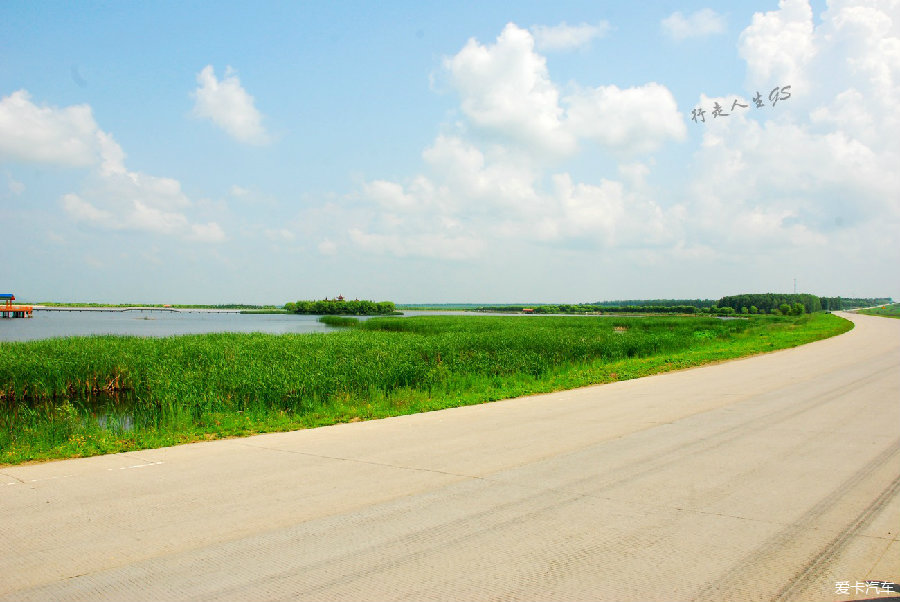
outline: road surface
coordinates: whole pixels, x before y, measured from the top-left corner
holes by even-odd
[[[398,418],[37,465],[0,468],[0,600],[801,600],[890,599],[889,586],[865,586],[866,580],[900,583],[900,320],[851,315],[857,327],[845,335],[798,348],[712,366],[590,388]]]

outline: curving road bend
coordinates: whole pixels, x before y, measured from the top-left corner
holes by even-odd
[[[845,335],[798,348],[707,367],[589,388],[406,417],[45,464],[0,469],[0,600],[814,600],[889,599],[887,588],[865,585],[866,580],[900,582],[900,320],[848,314],[857,326]]]

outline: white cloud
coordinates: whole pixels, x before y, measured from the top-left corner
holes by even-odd
[[[498,241],[532,240],[563,247],[572,244],[608,249],[614,244],[654,244],[672,237],[664,234],[673,219],[643,193],[646,164],[632,162],[624,170],[632,190],[621,182],[602,178],[598,185],[573,182],[569,173],[546,173],[561,158],[577,152],[580,138],[594,141],[617,156],[653,152],[669,141],[685,139],[687,128],[670,91],[656,82],[624,89],[613,86],[575,89],[564,99],[551,79],[544,57],[536,52],[532,33],[508,23],[493,45],[483,45],[472,39],[456,55],[445,60],[445,66],[458,93],[466,124],[487,137],[475,142],[460,135],[442,134],[421,154],[427,171],[402,183],[377,179],[363,184],[360,197],[378,210],[358,213],[349,234],[351,243],[372,253],[468,260]]]
[[[190,239],[208,243],[224,242],[227,238],[224,232],[216,222],[210,222],[206,224],[195,224],[191,226],[191,230]]]
[[[791,84],[796,88],[808,87],[806,66],[816,54],[812,12],[807,0],[781,0],[778,10],[755,14],[750,25],[740,34],[739,49],[740,56],[747,62],[747,81],[751,86],[764,88]]]
[[[192,206],[191,202],[182,191],[180,182],[171,178],[158,177],[122,169],[121,172],[104,173],[94,179],[92,190],[97,194],[112,199],[119,199],[124,201],[135,200],[140,202],[147,206],[167,210],[183,209]]]
[[[131,211],[124,215],[122,225],[133,229],[154,232],[171,235],[181,233],[189,228],[188,220],[183,214],[165,211],[158,208],[149,206],[138,200],[133,200]]]
[[[424,181],[421,177],[415,181],[411,191],[426,203],[445,210],[455,211],[464,208],[477,211],[485,202],[502,206],[513,206],[519,209],[532,205],[537,199],[533,188],[537,173],[530,161],[520,156],[501,153],[491,161],[482,151],[458,137],[448,136],[439,136],[432,146],[423,151],[423,157],[438,183]]]
[[[658,245],[673,240],[680,217],[674,213],[667,214],[647,195],[638,191],[647,169],[643,164],[627,164],[624,170],[630,180],[640,184],[629,189],[623,182],[603,179],[596,185],[574,182],[568,172],[550,175],[548,188],[542,184],[541,171],[520,155],[499,154],[489,157],[470,144],[456,137],[441,136],[423,154],[430,173],[414,177],[407,185],[381,181],[363,185],[363,199],[375,204],[379,210],[350,232],[350,241],[369,252],[399,256],[442,257],[446,259],[469,260],[493,245],[525,240],[545,243],[564,248],[570,245],[607,249],[617,245]],[[363,221],[363,214],[357,214],[358,221]]]
[[[67,213],[77,221],[85,221],[90,222],[107,227],[115,227],[116,221],[111,212],[96,208],[91,204],[85,201],[75,194],[70,193],[63,196],[61,201]]]
[[[96,206],[75,194],[70,193],[62,196],[61,203],[65,211],[75,221],[84,223],[94,227],[109,230],[125,230],[149,232],[158,234],[179,236],[185,239],[208,243],[220,242],[227,239],[219,224],[213,222],[202,224],[190,224],[186,216],[181,213],[166,211],[148,205],[138,200],[133,200],[130,207],[117,207],[118,212]],[[108,207],[104,198],[98,200]]]
[[[677,11],[661,21],[662,28],[671,37],[679,41],[689,38],[706,36],[724,33],[726,29],[725,19],[710,8],[703,8],[685,17],[681,12]]]
[[[29,162],[60,165],[70,167],[88,167],[97,163],[101,146],[100,131],[93,118],[91,108],[87,105],[77,105],[61,109],[33,104],[27,91],[19,90],[0,100],[0,157]]]
[[[740,38],[741,55],[746,59],[750,85],[793,84],[794,97],[776,106],[762,123],[743,114],[706,122],[702,146],[694,161],[705,166],[707,173],[697,177],[689,193],[696,201],[691,208],[700,219],[693,221],[694,237],[710,242],[723,252],[745,252],[751,248],[767,254],[791,249],[821,257],[854,236],[858,245],[842,249],[842,257],[880,241],[900,229],[900,177],[895,166],[900,163],[900,123],[895,108],[900,99],[900,63],[889,50],[900,47],[900,19],[894,22],[889,2],[833,2],[821,16],[821,23],[813,28],[812,12],[806,2],[782,1],[778,10],[757,14]],[[702,97],[703,104],[715,100]]]
[[[538,49],[548,51],[573,49],[588,45],[593,39],[602,37],[610,30],[609,22],[603,21],[596,25],[584,23],[572,26],[564,22],[555,26],[533,26],[531,29]]]
[[[562,96],[530,34],[510,23],[492,46],[472,41],[444,62],[460,98],[463,120],[423,150],[423,172],[401,181],[373,180],[362,185],[358,199],[365,203],[347,216],[349,243],[368,252],[397,256],[454,259],[467,262],[537,245],[576,256],[615,257],[643,266],[672,266],[672,259],[707,266],[744,257],[766,266],[830,257],[856,233],[867,250],[892,239],[900,229],[900,120],[895,116],[900,105],[900,19],[892,19],[884,4],[832,3],[815,29],[805,4],[785,1],[778,11],[756,15],[740,38],[740,53],[746,58],[748,79],[766,96],[773,86],[792,85],[793,96],[774,107],[740,109],[727,118],[706,120],[700,147],[687,163],[696,165],[685,187],[661,190],[654,185],[655,159],[634,157],[686,138],[685,122],[669,89],[653,82],[622,89],[609,84],[586,89],[572,82]],[[592,181],[579,181],[559,163],[581,151],[583,141],[594,141],[619,161],[608,174],[599,173]],[[716,101],[728,108],[736,96],[701,99],[701,107]],[[786,56],[761,64],[781,44]]]
[[[621,89],[613,85],[580,91],[566,99],[569,103],[568,116],[569,125],[583,137],[591,138],[614,150],[628,154],[650,152],[658,149],[668,140],[683,140],[686,136],[686,127],[673,95],[666,87],[656,83],[649,83],[643,86]]]
[[[574,135],[563,127],[564,112],[559,103],[559,92],[549,77],[545,58],[534,51],[534,39],[529,32],[509,23],[492,46],[484,46],[472,38],[459,53],[445,61],[445,67],[450,74],[453,85],[460,94],[462,111],[473,125],[484,131],[526,144],[537,152],[568,154],[575,150],[576,143]]]
[[[534,40],[529,32],[509,23],[492,46],[483,46],[473,39],[455,56],[444,63],[460,96],[462,111],[477,130],[489,133],[492,140],[506,147],[509,152],[524,152],[536,158],[572,155],[578,150],[578,139],[590,138],[617,153],[643,153],[658,150],[667,140],[684,140],[686,133],[683,118],[671,93],[665,86],[655,83],[623,89],[613,86],[579,89],[562,99],[549,74],[544,57],[534,51]]]
[[[180,182],[171,178],[153,176],[128,170],[121,161],[125,153],[104,133],[102,161],[87,180],[81,196],[65,195],[62,200],[62,207],[76,220],[89,223],[100,228],[134,230],[214,242],[217,238],[201,226],[199,237],[184,211],[193,208],[193,203],[182,191]]]
[[[105,229],[126,229],[187,237],[212,241],[218,238],[217,225],[193,226],[183,211],[193,206],[177,180],[128,170],[125,165],[125,154],[112,135],[99,129],[88,104],[61,108],[34,105],[27,91],[21,90],[0,100],[0,156],[18,160],[57,166],[90,168],[84,189],[80,194],[69,193],[61,196],[60,205],[74,220]],[[10,178],[11,191],[21,191],[25,187]]]
[[[237,75],[231,67],[226,68],[225,75],[221,81],[216,78],[213,67],[208,64],[197,76],[198,88],[191,94],[195,100],[193,112],[195,116],[209,119],[231,136],[241,142],[256,145],[263,145],[270,142],[270,137],[262,124],[262,116],[254,105],[254,98],[244,90]]]
[[[399,184],[392,182],[379,180],[364,184],[364,192],[367,197],[389,210],[413,210],[417,204],[416,198],[404,192],[403,187]]]

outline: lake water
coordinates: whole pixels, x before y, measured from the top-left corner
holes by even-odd
[[[196,310],[179,312],[134,310],[121,312],[91,311],[55,311],[35,309],[32,318],[10,319],[0,319],[0,341],[26,341],[70,336],[111,335],[159,337],[177,335],[222,332],[259,332],[275,334],[329,332],[337,329],[317,322],[319,316],[292,314],[244,314],[234,311],[210,311]],[[530,317],[526,314],[478,313],[459,311],[406,310],[402,313],[407,316],[442,315],[458,315],[507,316]],[[613,313],[603,317],[616,317]]]
[[[71,336],[98,335],[104,334],[161,337],[174,335],[222,332],[261,332],[274,334],[327,332],[335,329],[317,321],[319,316],[279,314],[242,314],[235,312],[189,312],[137,311],[115,312],[85,311],[48,311],[36,309],[32,318],[16,319],[0,319],[0,341],[23,341]]]

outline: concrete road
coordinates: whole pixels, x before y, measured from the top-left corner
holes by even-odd
[[[900,320],[851,315],[857,327],[848,334],[800,348],[692,370],[590,388],[393,419],[30,466],[0,468],[0,600],[776,600],[889,599],[888,587],[865,587],[865,580],[900,582]]]

